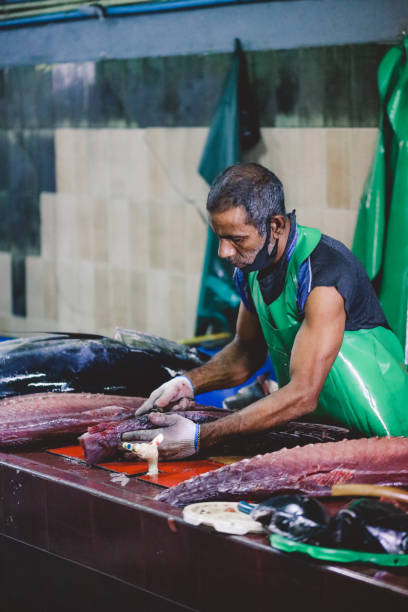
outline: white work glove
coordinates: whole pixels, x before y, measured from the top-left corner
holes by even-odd
[[[163,439],[158,448],[159,452],[159,458],[167,460],[174,460],[189,457],[199,452],[199,442],[200,426],[192,421],[178,414],[174,414],[166,415],[158,413],[153,413],[149,415],[149,420],[155,425],[163,426],[157,429],[128,432],[122,434],[122,441],[141,442],[149,442],[154,439],[157,435],[162,434]]]
[[[135,416],[139,416],[145,414],[153,409],[157,409],[162,411],[166,409],[170,409],[170,405],[181,400],[187,399],[185,407],[182,403],[177,407],[180,409],[186,408],[194,398],[194,389],[190,380],[186,376],[182,375],[176,377],[165,383],[153,391],[149,397],[135,412]]]

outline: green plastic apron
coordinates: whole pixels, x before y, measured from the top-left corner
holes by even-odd
[[[389,330],[382,327],[344,332],[344,338],[338,355],[328,375],[320,395],[314,417],[341,424],[370,436],[408,435],[408,374],[404,365],[402,348],[396,336]],[[298,240],[288,266],[284,288],[280,296],[268,306],[264,303],[257,278],[258,272],[249,273],[249,285],[280,388],[289,382],[289,365],[292,347],[301,323],[297,307],[298,271],[301,264],[309,257],[321,238],[321,232],[316,229],[298,226]]]

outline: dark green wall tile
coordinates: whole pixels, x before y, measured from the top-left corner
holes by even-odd
[[[372,126],[379,123],[379,117],[380,107],[377,80],[378,67],[388,48],[381,45],[360,45],[351,48],[351,73],[350,77],[351,87],[351,125],[358,127]]]
[[[0,227],[0,251],[10,252],[12,244],[12,239],[10,229],[10,224],[11,214],[10,216],[11,207],[9,194],[7,191],[1,190],[0,193],[0,220],[1,218]]]
[[[257,105],[259,113],[259,120],[261,125],[267,127],[273,127],[276,123],[277,106],[276,91],[276,85],[278,81],[277,72],[277,54],[274,50],[263,53],[253,53],[247,54],[248,62],[248,70],[252,86],[256,96]]]
[[[127,85],[126,79],[127,77],[126,60],[108,60],[98,63],[96,69],[96,85],[93,97],[96,95],[100,97],[100,113],[96,120],[106,127],[126,127],[128,121],[125,102]]]
[[[36,95],[39,77],[39,74],[33,66],[24,66],[16,68],[12,81],[13,105],[19,114],[15,118],[16,122],[14,127],[24,129],[34,129],[39,127],[39,123],[36,100]]]
[[[299,122],[299,127],[320,127],[324,126],[324,107],[325,97],[324,74],[322,70],[322,64],[325,65],[326,49],[324,48],[299,49],[299,100],[298,104]]]
[[[12,269],[11,273],[12,289],[12,311],[14,315],[25,317],[26,315],[26,264],[25,257],[18,253],[12,253]]]
[[[208,55],[202,57],[202,60],[198,65],[195,61],[195,67],[194,78],[192,78],[189,71],[187,72],[186,85],[190,91],[189,112],[189,126],[194,126],[194,116],[197,112],[197,118],[199,118],[195,125],[202,126],[210,125],[214,115],[228,74],[231,66],[231,55],[221,54],[223,55]],[[192,63],[190,58],[189,64]]]
[[[6,129],[8,121],[7,118],[7,96],[6,79],[6,75],[7,69],[1,69],[0,72],[0,129]]]
[[[53,101],[53,75],[52,66],[48,65],[34,66],[36,87],[35,90],[35,104],[37,124],[40,129],[53,129],[55,125],[55,107]]]
[[[129,127],[140,126],[187,127],[209,125],[231,62],[232,54],[210,54],[204,55],[147,58],[64,64],[51,66],[17,67],[0,71],[0,126],[4,129],[27,129],[63,127]],[[247,53],[250,76],[255,85],[262,126],[377,126],[378,108],[376,77],[379,61],[389,47],[374,44],[272,51],[252,52]]]
[[[39,198],[35,196],[18,194],[10,196],[9,200],[10,204],[9,228],[12,244],[12,250],[22,255],[40,255],[40,221]]]
[[[324,92],[324,127],[347,127],[350,125],[351,111],[351,50],[349,46],[342,47],[329,47],[325,48],[324,61],[321,68],[324,72],[325,85]]]
[[[81,64],[58,64],[53,66],[52,73],[52,85],[53,111],[55,118],[54,125],[58,127],[70,126],[75,127],[86,127],[88,124],[88,113],[89,89],[93,86],[95,75],[94,65],[91,61]]]
[[[8,189],[9,185],[9,178],[8,180],[9,172],[9,158],[8,154],[9,148],[8,135],[6,131],[0,128],[0,191]]]
[[[31,133],[21,130],[8,131],[9,143],[9,189],[12,194],[37,194],[39,191],[39,180],[36,167],[35,151],[30,144]]]
[[[299,115],[298,111],[299,101],[300,76],[299,69],[299,50],[286,50],[277,52],[277,78],[275,86],[277,107],[276,110],[276,127],[294,127],[299,125]]]

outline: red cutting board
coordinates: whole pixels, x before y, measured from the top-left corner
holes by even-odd
[[[101,463],[96,466],[117,473],[122,473],[128,476],[135,476],[142,480],[167,487],[171,487],[192,477],[222,467],[223,463],[209,459],[193,459],[189,460],[168,462],[159,462],[159,474],[155,476],[147,476],[148,465],[146,461],[139,460],[131,461],[120,461]],[[65,457],[86,463],[81,445],[73,445],[48,450],[49,453]]]

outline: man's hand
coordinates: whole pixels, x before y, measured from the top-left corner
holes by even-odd
[[[150,396],[135,412],[135,416],[140,416],[154,409],[164,410],[170,408],[170,405],[181,400],[186,399],[190,401],[194,399],[194,389],[190,380],[185,376],[177,376],[159,387],[152,392]],[[181,405],[180,408],[182,409],[185,407]]]
[[[163,426],[161,428],[144,431],[125,432],[122,436],[122,441],[143,442],[150,442],[159,434],[163,434],[163,440],[158,448],[160,459],[171,460],[186,458],[198,453],[199,449],[199,438],[200,426],[188,419],[177,414],[165,415],[154,413],[149,416],[150,421],[155,425]]]

